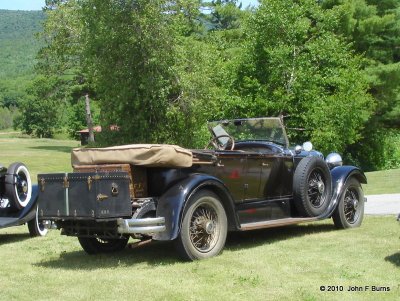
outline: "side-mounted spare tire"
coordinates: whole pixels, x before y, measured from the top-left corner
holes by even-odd
[[[301,216],[308,217],[315,217],[324,213],[329,205],[332,191],[332,183],[330,171],[325,161],[319,157],[306,157],[301,160],[296,169],[294,174],[293,185],[294,203]]]
[[[14,209],[19,210],[25,207],[30,202],[32,193],[32,184],[29,172],[26,166],[23,163],[17,162],[12,164],[8,167],[7,172],[5,178],[5,193],[7,198],[9,199],[10,205]]]

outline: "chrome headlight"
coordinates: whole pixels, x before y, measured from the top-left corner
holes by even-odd
[[[342,166],[343,164],[342,157],[337,153],[330,153],[326,158],[325,160],[329,167],[331,169],[338,166]]]

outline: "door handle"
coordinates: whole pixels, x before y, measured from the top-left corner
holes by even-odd
[[[261,165],[264,166],[269,166],[269,163],[266,163],[262,162]]]
[[[221,163],[221,161],[218,161],[217,166],[220,167],[224,167],[224,164]]]

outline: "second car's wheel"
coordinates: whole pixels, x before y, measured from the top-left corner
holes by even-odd
[[[49,229],[45,228],[43,223],[38,220],[38,208],[36,208],[36,211],[35,218],[29,221],[28,224],[28,229],[31,237],[41,236],[45,236],[47,234],[48,230]]]
[[[294,174],[293,185],[294,203],[301,216],[312,217],[318,216],[324,213],[329,205],[331,194],[332,185],[331,180],[331,175],[328,166],[322,158],[316,157],[305,157],[299,163]]]
[[[109,253],[121,251],[126,247],[129,237],[118,239],[103,239],[92,237],[78,237],[79,242],[86,253],[90,254]]]
[[[190,260],[202,259],[212,257],[218,255],[222,250],[226,241],[228,225],[225,210],[217,195],[211,191],[207,190],[200,190],[190,197],[185,208],[180,232],[178,237],[175,242],[176,248],[183,258]]]
[[[339,203],[332,217],[336,228],[343,229],[348,228],[352,228],[360,226],[362,222],[364,214],[364,196],[362,188],[360,182],[354,178],[350,178],[345,184],[343,189],[343,193],[340,198]]]
[[[10,165],[7,170],[7,173],[5,177],[5,189],[6,197],[9,199],[10,205],[13,209],[19,210],[25,207],[29,202],[31,198],[32,190],[32,185],[30,175],[27,168],[24,164],[18,162]]]

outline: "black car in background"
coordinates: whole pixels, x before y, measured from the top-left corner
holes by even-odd
[[[185,258],[191,260],[215,256],[223,250],[228,231],[245,231],[332,218],[336,228],[351,228],[361,225],[364,212],[364,197],[361,183],[366,183],[366,177],[359,168],[352,166],[343,166],[341,156],[335,153],[329,154],[325,159],[321,152],[313,150],[310,141],[291,149],[281,118],[255,118],[218,121],[209,123],[212,138],[205,150],[188,150],[169,145],[132,145],[98,149],[75,149],[71,155],[75,173],[49,174],[39,175],[39,220],[52,220],[64,234],[77,237],[84,250],[90,254],[118,251],[125,247],[129,239],[173,241],[179,253]]]

